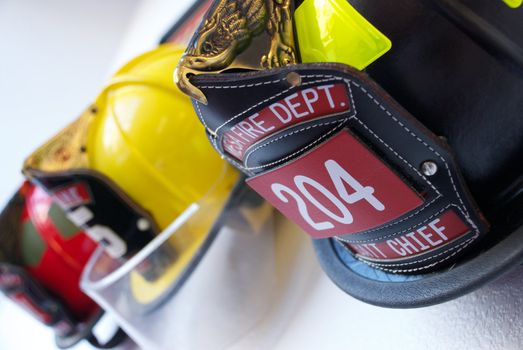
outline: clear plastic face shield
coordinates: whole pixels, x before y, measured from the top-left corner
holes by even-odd
[[[264,345],[268,348],[291,318],[319,275],[319,268],[315,262],[313,252],[307,238],[292,228],[292,224],[273,214],[273,209],[250,189],[242,185],[237,185],[203,243],[182,271],[178,271],[177,278],[168,277],[161,296],[152,304],[144,305],[140,299],[148,291],[139,281],[140,264],[170,247],[170,240],[197,225],[207,214],[209,207],[201,203],[194,203],[143,249],[125,263],[111,257],[101,248],[95,253],[84,271],[81,284],[84,291],[114,316],[129,335],[142,347],[148,349],[197,349],[246,348]],[[168,268],[163,271],[165,276],[172,273]],[[176,261],[176,255],[168,257]],[[280,222],[275,226],[275,220]]]

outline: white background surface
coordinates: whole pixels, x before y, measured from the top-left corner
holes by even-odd
[[[138,4],[138,0],[92,0],[86,1],[74,0],[0,0],[0,191],[0,206],[4,204],[22,181],[20,171],[23,160],[39,145],[76,117],[95,95],[110,72],[112,65]],[[41,325],[1,296],[0,301],[0,350],[20,349],[55,349],[52,331]],[[78,349],[91,348],[83,343]]]
[[[0,183],[0,202],[4,202],[20,181],[18,173],[23,158],[66,123],[74,119],[96,93],[109,73],[126,60],[143,51],[153,47],[178,14],[175,7],[186,8],[189,1],[131,0],[93,1],[51,0],[0,0],[0,136],[0,150],[2,175]],[[459,300],[429,308],[413,310],[389,310],[366,305],[347,296],[333,285],[317,267],[310,270],[312,283],[307,287],[307,292],[285,325],[273,333],[276,337],[270,341],[253,338],[243,344],[272,344],[270,348],[285,349],[521,349],[523,345],[523,282],[521,270]],[[51,333],[0,299],[0,349],[54,349]],[[222,321],[227,323],[226,309]],[[164,325],[165,331],[169,333],[169,325]],[[235,288],[225,285],[219,288]]]

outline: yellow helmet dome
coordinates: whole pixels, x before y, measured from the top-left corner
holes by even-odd
[[[182,94],[171,81],[171,75],[183,51],[174,47],[164,46],[136,58],[119,70],[97,99],[94,107],[97,115],[90,128],[87,142],[88,158],[90,167],[108,176],[140,205],[151,213],[162,229],[191,204],[201,199],[210,190],[225,167],[224,163],[208,143],[204,136],[204,129],[195,117],[191,101]]]

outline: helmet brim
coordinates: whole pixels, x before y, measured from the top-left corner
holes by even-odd
[[[387,273],[376,269],[358,260],[338,242],[332,238],[313,240],[315,250],[321,265],[329,277],[337,286],[350,295],[364,302],[378,306],[392,308],[413,308],[429,306],[445,302],[467,294],[498,278],[519,266],[523,261],[523,226],[520,226],[505,238],[496,244],[487,248],[477,255],[461,263],[451,266],[445,270],[419,275],[407,275]]]

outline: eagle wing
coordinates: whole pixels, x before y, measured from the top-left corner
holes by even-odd
[[[194,39],[194,44],[187,54],[209,57],[217,56],[233,47],[236,54],[242,51],[249,43],[253,36],[257,35],[264,29],[267,22],[267,9],[265,0],[220,0],[205,21]]]

